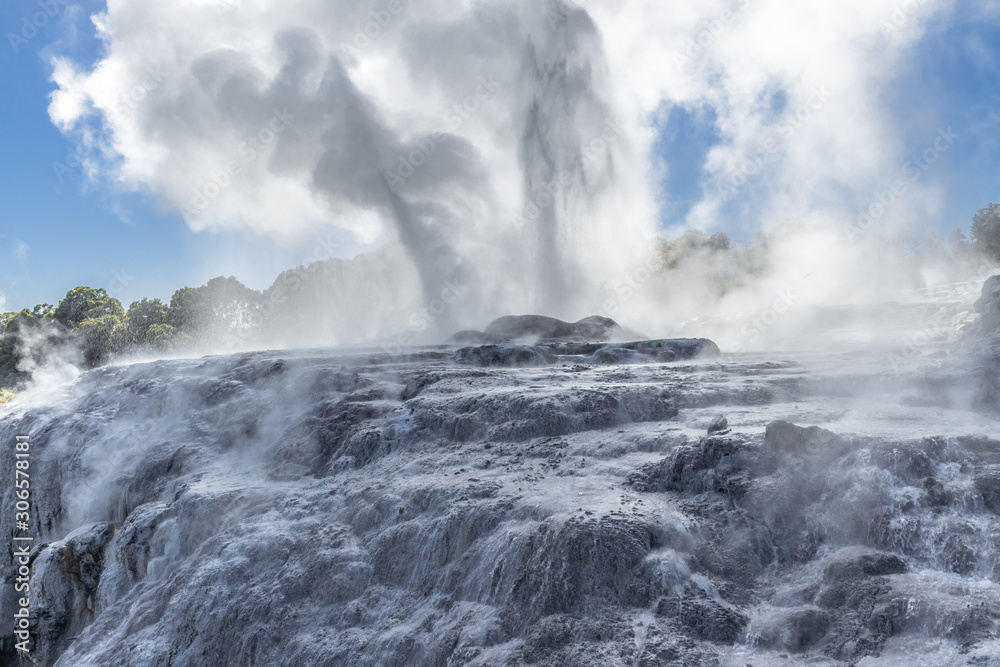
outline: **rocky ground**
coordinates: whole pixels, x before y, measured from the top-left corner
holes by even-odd
[[[893,665],[1000,665],[1000,441],[994,413],[935,400],[926,378],[951,371],[932,354],[901,370],[886,354],[722,355],[707,340],[597,345],[499,343],[465,348],[433,348],[395,356],[332,352],[260,353],[109,367],[86,373],[58,399],[14,401],[0,416],[1,441],[31,435],[33,500],[31,573],[33,665],[298,665]],[[6,620],[14,614],[12,552],[4,550],[0,611]],[[4,535],[14,533],[13,511],[0,515]],[[3,655],[16,665],[7,620]],[[3,447],[3,469],[13,469],[13,449]],[[13,507],[13,489],[5,485],[3,507]]]

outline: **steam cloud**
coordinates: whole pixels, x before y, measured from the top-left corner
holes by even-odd
[[[776,291],[791,289],[800,300],[877,299],[900,285],[853,269],[868,251],[848,231],[871,202],[873,189],[887,186],[905,160],[893,119],[877,103],[901,56],[922,34],[927,20],[950,7],[944,0],[911,3],[901,12],[897,0],[828,0],[804,4],[783,0],[689,3],[629,2],[350,1],[151,3],[117,0],[92,19],[107,51],[92,68],[56,58],[50,118],[89,147],[92,173],[109,175],[123,187],[151,192],[196,230],[237,229],[292,243],[335,225],[363,243],[400,242],[413,266],[412,304],[427,304],[453,280],[470,291],[434,324],[445,330],[511,312],[542,312],[572,320],[610,303],[621,321],[665,333],[706,304],[697,273],[666,285],[650,279],[624,299],[622,284],[647,271],[650,241],[669,196],[654,185],[673,165],[654,156],[657,123],[674,108],[714,112],[718,137],[702,173],[703,195],[686,220],[668,221],[675,232],[687,227],[765,229],[791,220],[823,226],[782,240],[768,274],[735,297],[751,311],[772,303]],[[876,232],[902,229],[935,215],[939,194],[930,181],[918,183],[877,218]],[[728,202],[739,202],[740,221],[721,220]]]

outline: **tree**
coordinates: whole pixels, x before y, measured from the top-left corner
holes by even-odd
[[[258,306],[261,294],[245,286],[233,277],[217,277],[208,281],[207,285],[197,288],[186,287],[176,291],[171,299],[167,323],[182,331],[191,335],[199,335],[210,333],[217,335],[229,333],[249,325]]]
[[[119,315],[124,316],[124,310],[118,300],[109,296],[104,288],[96,289],[83,286],[79,286],[68,292],[53,313],[55,319],[65,326],[71,329],[77,328],[84,320],[109,315]]]
[[[179,330],[191,333],[198,332],[207,326],[210,318],[203,288],[184,287],[176,291],[171,299],[168,311],[168,323]]]
[[[127,335],[127,330],[124,309],[119,313],[114,313],[86,319],[81,323],[78,329],[83,338],[84,344],[84,358],[88,365],[95,367],[106,361],[114,354],[122,350],[125,346]]]
[[[971,233],[975,246],[992,259],[1000,260],[1000,203],[991,203],[987,206],[979,209],[973,218]]]
[[[132,345],[142,345],[146,340],[146,334],[152,326],[167,324],[169,316],[169,308],[158,299],[144,299],[130,304],[127,314],[127,342]]]
[[[151,348],[163,352],[176,352],[184,347],[191,337],[187,334],[177,329],[171,325],[165,324],[154,324],[148,329],[145,335],[144,343]]]
[[[960,253],[966,251],[968,248],[968,240],[966,236],[960,229],[956,228],[949,234],[947,243],[950,251],[954,253]]]

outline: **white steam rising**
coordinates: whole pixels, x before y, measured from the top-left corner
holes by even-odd
[[[935,213],[939,196],[930,182],[915,182],[860,230],[857,217],[898,174],[905,160],[893,119],[880,105],[880,97],[907,48],[919,39],[929,18],[949,10],[947,0],[928,0],[900,14],[897,0],[758,0],[663,3],[655,0],[547,2],[335,0],[154,3],[114,0],[93,20],[107,51],[92,68],[57,59],[50,115],[60,129],[87,139],[92,158],[126,188],[147,190],[181,213],[193,230],[238,229],[291,243],[334,225],[365,243],[400,242],[418,279],[395,288],[393,299],[427,304],[454,280],[471,291],[433,323],[442,331],[481,324],[499,314],[536,311],[571,319],[601,311],[654,336],[675,333],[693,312],[761,309],[783,290],[796,292],[797,303],[864,302],[890,297],[913,279],[859,269],[871,236],[923,224]],[[821,225],[793,227],[772,250],[768,269],[718,302],[694,266],[665,280],[644,277],[661,204],[671,198],[653,185],[675,165],[654,156],[657,122],[672,108],[712,111],[718,136],[705,165],[702,196],[686,220],[669,221],[671,229],[770,229],[790,221]],[[390,318],[359,328],[388,333],[405,327]],[[737,200],[741,219],[722,221],[723,208]]]

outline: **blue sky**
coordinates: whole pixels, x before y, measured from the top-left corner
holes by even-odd
[[[106,288],[125,304],[144,296],[166,299],[180,286],[199,285],[217,274],[233,274],[254,288],[265,288],[280,271],[300,263],[316,244],[312,239],[295,246],[278,248],[267,237],[223,232],[197,233],[190,231],[181,217],[146,196],[122,193],[87,179],[79,168],[59,177],[52,164],[65,162],[74,145],[51,123],[46,110],[53,87],[49,59],[53,53],[71,56],[78,64],[94,62],[102,50],[86,17],[103,6],[98,2],[68,3],[34,36],[14,51],[8,35],[20,33],[25,19],[41,11],[38,1],[8,0],[0,6],[0,23],[5,38],[0,46],[0,131],[4,159],[0,161],[0,287],[8,310],[44,302],[55,303],[72,287],[82,284]],[[959,16],[930,25],[924,37],[910,48],[880,103],[897,122],[899,135],[909,150],[922,151],[940,127],[952,127],[961,137],[928,177],[943,188],[942,215],[925,229],[945,235],[955,227],[966,228],[976,208],[1000,197],[1000,143],[1000,26],[981,20],[964,20]],[[719,139],[716,113],[710,108],[664,107],[658,115],[656,151],[671,166],[661,185],[664,225],[680,222],[701,196],[702,170],[707,152]],[[741,239],[752,239],[753,229],[740,221],[740,197],[726,204],[718,229]],[[351,255],[352,245],[344,243],[344,255]]]
[[[917,227],[920,233],[936,233],[943,236],[958,227],[967,233],[971,218],[977,209],[1000,197],[1000,25],[977,18],[966,20],[961,14],[949,16],[947,21],[931,22],[923,38],[906,52],[902,64],[894,74],[881,102],[885,111],[891,116],[904,144],[903,155],[911,156],[925,150],[941,128],[952,128],[961,137],[924,179],[941,187],[944,196],[941,215]],[[683,219],[703,193],[702,171],[707,153],[719,140],[714,110],[709,107],[664,107],[659,114],[656,152],[672,166],[663,180],[663,220]],[[752,242],[754,229],[736,223],[718,228],[745,242]],[[735,198],[721,211],[720,220],[740,218],[741,198]],[[872,182],[873,191],[884,184]]]
[[[7,33],[21,34],[24,18],[40,11],[38,1],[9,0],[0,5],[0,17],[4,38],[0,48],[0,138],[4,158],[0,163],[0,239],[0,291],[6,298],[6,309],[11,310],[45,302],[54,304],[76,285],[102,286],[125,304],[143,297],[167,299],[181,286],[199,286],[215,275],[235,273],[246,283],[258,289],[266,288],[282,270],[298,265],[308,255],[315,242],[292,248],[278,248],[267,239],[234,234],[191,232],[179,215],[159,212],[156,202],[135,194],[115,192],[88,181],[79,168],[58,175],[53,163],[66,164],[74,145],[52,124],[46,111],[53,88],[49,59],[54,50],[83,62],[96,60],[102,45],[94,37],[86,17],[103,3],[71,3],[15,53]]]

